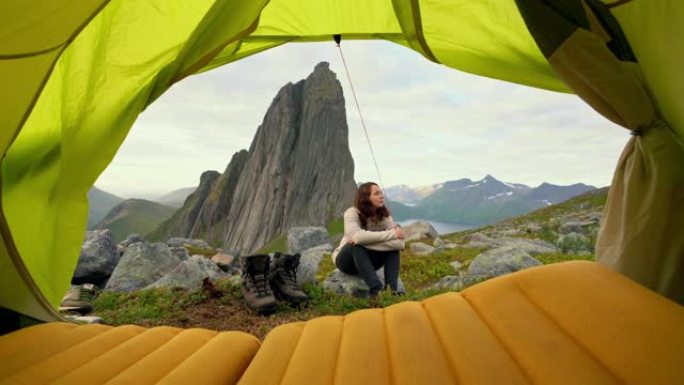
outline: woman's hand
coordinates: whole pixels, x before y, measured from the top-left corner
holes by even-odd
[[[405,239],[405,235],[402,229],[397,225],[398,226],[394,226],[393,228],[396,234],[398,239]]]

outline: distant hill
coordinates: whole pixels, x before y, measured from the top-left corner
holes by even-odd
[[[417,201],[414,199],[409,202],[404,201],[406,197],[414,198],[417,194],[411,196],[405,185],[400,190],[391,187],[386,189],[390,207],[394,218],[398,220],[413,219],[423,219],[446,222],[481,225],[524,214],[534,210],[562,202],[573,197],[595,189],[595,187],[582,184],[576,184],[569,186],[560,186],[544,183],[535,189],[522,184],[501,182],[489,174],[481,180],[475,181],[466,178],[447,182],[434,186],[434,190],[424,198]]]
[[[88,221],[87,228],[90,230],[94,228],[100,221],[102,221],[112,208],[124,200],[124,199],[99,189],[94,186],[88,192],[89,211],[88,212]]]
[[[178,208],[182,207],[187,197],[195,191],[197,187],[188,187],[175,190],[155,200],[164,205]]]
[[[176,208],[141,199],[128,199],[118,204],[108,213],[104,219],[95,226],[96,229],[109,229],[113,233],[115,243],[123,240],[130,234],[135,233],[143,235],[155,229],[161,223],[171,217]]]

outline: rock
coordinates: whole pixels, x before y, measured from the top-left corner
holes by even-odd
[[[527,252],[515,246],[506,246],[486,251],[480,254],[471,261],[463,280],[466,285],[472,284],[488,278],[492,278],[542,264],[539,261],[530,256]]]
[[[425,221],[416,221],[402,228],[405,235],[405,242],[408,242],[427,238],[431,238],[433,239],[438,238],[439,235],[433,226],[429,222]]]
[[[524,227],[525,231],[529,233],[534,233],[542,231],[542,227],[539,224],[535,223],[527,223]]]
[[[532,255],[551,253],[556,253],[560,251],[556,246],[548,242],[536,239],[516,238],[498,238],[496,241],[499,247],[516,247]]]
[[[559,233],[564,234],[574,233],[585,234],[589,232],[588,228],[595,225],[595,222],[591,221],[586,221],[582,222],[576,221],[570,221],[565,223],[559,227]]]
[[[590,212],[585,215],[585,219],[586,217],[587,221],[590,221],[596,224],[599,224],[602,218],[602,212]]]
[[[186,238],[174,237],[167,240],[166,243],[169,247],[183,247],[184,245],[188,245],[200,249],[212,249],[212,247],[205,241],[201,239],[192,239]]]
[[[134,243],[141,242],[145,242],[144,238],[138,234],[131,234],[123,241],[119,242],[118,246],[119,245],[125,248]]]
[[[327,230],[322,227],[293,227],[288,231],[287,240],[287,244],[288,254],[293,254],[300,253],[311,248],[325,244],[329,244],[329,239]]]
[[[499,243],[494,239],[481,233],[474,233],[466,236],[462,239],[468,244],[464,245],[469,248],[484,248],[486,249],[498,247]]]
[[[178,257],[172,254],[168,246],[162,243],[158,243],[150,244],[146,242],[139,242],[130,245],[125,252],[112,274],[106,286],[106,289],[117,291],[130,291],[143,288],[153,283],[177,267],[181,262]]]
[[[576,233],[572,232],[572,233],[562,235],[557,239],[557,244],[563,253],[570,254],[589,254],[593,252],[594,247],[590,243],[589,239],[583,235]]]
[[[314,283],[316,274],[318,273],[321,261],[324,256],[324,254],[332,252],[333,248],[330,244],[324,244],[313,248],[311,248],[301,253],[300,259],[300,263],[297,270],[297,281],[300,285],[304,283]]]
[[[445,249],[452,249],[461,248],[462,246],[458,244],[454,243],[447,243],[442,247]]]
[[[235,256],[229,254],[221,253],[216,253],[210,260],[215,263],[222,271],[227,272],[232,272],[235,268],[237,260]]]
[[[307,79],[284,85],[273,100],[256,132],[248,151],[240,151],[223,174],[209,186],[205,195],[185,204],[175,221],[169,224],[169,228],[190,229],[191,233],[174,233],[179,234],[210,234],[209,240],[214,241],[215,237],[221,237],[220,246],[228,249],[237,248],[247,255],[253,253],[268,242],[296,226],[324,226],[334,219],[342,217],[344,210],[352,206],[356,187],[354,180],[354,162],[348,146],[348,130],[342,86],[326,62],[318,64]]]
[[[170,247],[170,249],[171,253],[177,257],[181,262],[184,261],[188,260],[189,256],[188,251],[185,247]]]
[[[523,234],[523,231],[522,231],[518,229],[510,229],[499,232],[500,236],[509,237],[514,237]]]
[[[435,251],[435,247],[419,242],[413,242],[410,247],[413,254],[419,256],[424,256],[429,255]]]
[[[459,271],[463,267],[463,263],[459,261],[454,261],[449,264],[454,268],[455,271]]]
[[[348,275],[343,273],[336,268],[324,281],[323,284],[324,288],[338,294],[342,294],[351,295],[357,297],[364,297],[369,295],[369,288],[360,276],[356,275]],[[384,285],[384,269],[382,267],[376,271],[378,277]],[[401,291],[405,291],[405,289],[401,278],[398,279],[398,289]]]
[[[86,231],[85,239],[80,252],[77,265],[72,280],[74,284],[92,283],[100,285],[104,283],[112,274],[120,260],[120,255],[114,243],[112,231],[107,230]]]
[[[433,246],[439,248],[437,247],[441,247],[445,246],[446,242],[441,239],[442,238],[436,237],[433,242]]]
[[[431,287],[438,289],[445,289],[457,291],[462,289],[464,286],[461,277],[457,276],[450,275],[444,277],[439,281]]]
[[[212,281],[222,278],[226,276],[215,263],[203,256],[199,255],[193,255],[188,260],[181,263],[174,269],[160,279],[148,286],[148,288],[167,287],[167,288],[182,287],[186,289],[193,290],[201,288],[203,278],[208,278]]]

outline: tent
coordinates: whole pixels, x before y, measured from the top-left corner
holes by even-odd
[[[290,42],[329,41],[334,33],[346,39],[384,39],[417,51],[427,59],[466,72],[560,92],[573,92],[606,117],[634,133],[625,149],[614,176],[597,244],[597,260],[677,302],[684,303],[684,128],[684,99],[680,96],[684,78],[684,45],[676,43],[684,36],[684,2],[631,0],[467,0],[320,1],[316,0],[227,1],[9,0],[0,4],[0,146],[2,150],[0,230],[0,306],[42,320],[55,320],[54,310],[69,285],[83,239],[87,214],[87,191],[113,157],[139,113],[176,82],[184,78]]]

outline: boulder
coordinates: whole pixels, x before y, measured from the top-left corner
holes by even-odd
[[[435,289],[445,289],[457,291],[462,289],[464,286],[462,280],[460,276],[449,275],[442,278],[442,279],[432,286]]]
[[[471,248],[484,248],[486,249],[498,247],[499,243],[494,239],[488,236],[481,233],[474,233],[468,235],[463,238],[464,241],[467,242],[465,246]]]
[[[557,239],[557,244],[563,253],[570,254],[589,254],[593,252],[594,247],[590,242],[588,238],[583,235],[576,233],[572,232],[572,233],[562,235]]]
[[[125,248],[134,243],[140,242],[144,242],[145,240],[143,237],[138,234],[129,234],[127,238],[123,241],[119,242],[118,246],[119,245]]]
[[[470,264],[463,279],[464,282],[467,286],[482,280],[499,276],[521,270],[531,267],[541,265],[541,263],[525,251],[515,246],[505,246],[483,252],[473,259]]]
[[[158,243],[150,244],[146,242],[139,242],[130,245],[125,252],[112,274],[106,286],[106,289],[116,291],[130,291],[143,288],[153,283],[177,267],[181,262],[177,256],[172,254],[168,246],[162,243]]]
[[[171,247],[169,248],[171,252],[171,253],[177,257],[181,262],[184,261],[188,260],[189,256],[188,250],[184,247]]]
[[[234,272],[236,270],[236,266],[239,259],[233,255],[222,253],[218,253],[211,257],[211,261],[215,263],[222,271],[230,273]]]
[[[408,242],[422,239],[429,238],[433,239],[438,238],[439,235],[436,230],[429,222],[425,221],[416,221],[402,228],[405,235],[405,242]]]
[[[419,256],[426,256],[432,254],[436,249],[435,247],[419,242],[413,242],[410,247],[413,254]]]
[[[288,231],[287,238],[287,248],[289,254],[293,254],[300,253],[311,248],[325,244],[329,244],[329,238],[327,230],[322,227],[293,227]]]
[[[309,249],[300,254],[300,263],[297,270],[297,280],[298,284],[310,283],[314,283],[316,275],[319,271],[320,263],[325,253],[332,253],[333,247],[329,244],[324,244]]]
[[[455,271],[459,271],[463,267],[463,263],[459,261],[453,261],[449,263],[454,269]]]
[[[437,248],[442,247],[444,247],[446,244],[446,242],[440,238],[438,237],[436,238],[435,238],[433,242],[433,246]]]
[[[205,241],[201,239],[194,239],[186,238],[174,237],[167,240],[166,243],[169,247],[183,247],[184,245],[188,245],[200,249],[212,249],[212,247]]]
[[[563,234],[576,233],[581,234],[585,234],[589,233],[589,227],[597,225],[594,221],[569,221],[562,224],[559,228],[559,233]]]
[[[187,260],[181,263],[174,269],[158,280],[147,287],[149,288],[168,287],[166,288],[180,287],[191,290],[200,289],[203,279],[208,278],[213,281],[227,276],[215,263],[203,256],[199,255],[193,255]]]
[[[369,295],[369,288],[360,276],[356,275],[348,275],[343,273],[336,268],[324,281],[323,284],[324,288],[338,294],[342,294],[351,295],[357,297],[365,297]],[[376,271],[378,277],[384,285],[384,268],[381,268]],[[405,289],[401,278],[398,279],[398,289],[401,291],[405,291]]]
[[[496,241],[499,247],[515,247],[524,251],[532,255],[551,253],[556,253],[560,251],[556,246],[548,242],[536,239],[516,238],[497,238]]]
[[[73,276],[72,283],[77,284],[88,283],[101,284],[105,282],[112,274],[120,260],[120,255],[113,241],[113,233],[107,229],[103,230],[87,231],[84,242],[81,248],[76,268]]]

